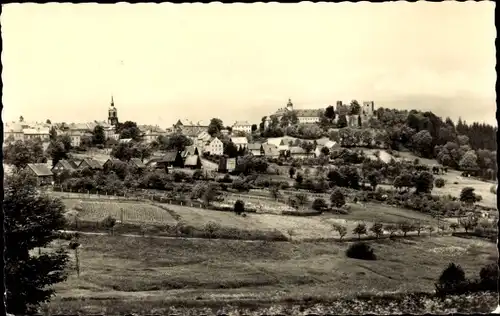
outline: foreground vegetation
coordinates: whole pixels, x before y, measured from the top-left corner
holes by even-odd
[[[373,241],[369,243],[376,254],[376,260],[370,261],[349,258],[344,254],[350,243],[342,244],[327,242],[285,242],[275,243],[263,241],[250,243],[225,240],[167,240],[113,236],[80,236],[82,247],[79,252],[80,276],[75,273],[73,259],[68,280],[55,286],[57,295],[50,307],[61,312],[101,312],[109,313],[117,308],[117,301],[128,312],[157,312],[161,302],[182,305],[198,304],[202,306],[243,303],[248,301],[265,302],[271,299],[277,302],[306,300],[308,296],[326,301],[338,298],[354,297],[360,293],[375,294],[424,292],[433,293],[435,283],[443,269],[450,262],[459,262],[468,278],[475,278],[483,266],[496,260],[495,244],[486,241],[448,237]],[[141,310],[139,305],[148,306],[149,310]]]

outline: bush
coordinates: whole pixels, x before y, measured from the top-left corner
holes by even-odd
[[[242,214],[244,212],[245,208],[244,202],[241,200],[237,200],[234,205],[234,212],[238,215]]]
[[[368,244],[362,242],[358,242],[348,247],[346,252],[346,256],[350,258],[365,260],[376,260],[376,257],[373,250]]]
[[[338,188],[336,188],[333,192],[330,198],[332,205],[332,206],[339,207],[343,206],[345,203],[345,199],[344,195],[340,189]]]
[[[469,286],[469,282],[466,280],[464,271],[460,266],[453,263],[450,263],[446,269],[444,269],[436,284],[435,283],[436,291],[437,296],[444,296],[452,294],[462,294],[468,291]]]
[[[439,178],[435,180],[435,185],[437,188],[441,188],[445,186],[445,180],[441,178]]]
[[[480,280],[481,290],[486,291],[497,292],[498,290],[498,263],[492,263],[480,269]]]
[[[321,211],[325,210],[327,208],[327,204],[325,200],[321,198],[317,198],[313,201],[312,206],[312,207],[314,210]]]
[[[498,186],[494,185],[490,187],[490,191],[491,193],[496,195],[497,191],[497,187]]]

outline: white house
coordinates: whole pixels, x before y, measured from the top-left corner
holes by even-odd
[[[251,130],[252,124],[246,121],[236,121],[234,125],[233,123],[232,130],[235,131],[239,131],[244,132],[250,134],[251,132]]]
[[[30,128],[25,128],[27,129],[23,129],[24,139],[26,140],[39,138],[43,141],[45,141],[49,140],[49,129],[47,128],[36,128],[38,129]]]
[[[217,138],[218,137],[213,137],[205,147],[205,152],[207,152],[211,155],[223,155],[223,145],[222,141]]]
[[[6,140],[9,138],[13,140],[13,141],[24,140],[24,137],[22,125],[17,123],[5,123],[4,126],[4,140]]]
[[[249,147],[248,146],[248,141],[246,137],[231,137],[231,141],[235,144],[238,149],[245,148]]]
[[[83,133],[79,131],[69,131],[68,135],[70,138],[71,142],[71,146],[75,147],[79,147],[81,143],[81,138],[83,135]]]

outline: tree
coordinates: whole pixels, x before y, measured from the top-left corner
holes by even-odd
[[[424,157],[428,158],[432,156],[432,151],[433,147],[432,145],[433,139],[431,135],[428,130],[423,130],[413,135],[413,136],[411,140],[412,146],[413,149]]]
[[[228,142],[223,142],[223,145],[224,147],[222,152],[230,158],[234,158],[238,156],[239,152],[238,147],[231,141],[226,141]]]
[[[353,229],[353,233],[358,235],[358,240],[360,240],[361,236],[367,233],[366,225],[363,223],[358,223],[356,227]]]
[[[312,206],[312,207],[314,210],[321,211],[325,210],[328,206],[325,200],[321,198],[317,198],[313,201]]]
[[[335,188],[330,197],[331,204],[336,207],[342,207],[345,203],[345,199],[344,195],[340,189],[339,188]]]
[[[142,134],[136,123],[131,121],[127,121],[123,123],[119,123],[117,127],[117,130],[120,135],[120,139],[132,139],[137,141],[141,139],[142,135]]]
[[[350,108],[349,111],[350,115],[358,115],[360,114],[361,106],[360,106],[358,101],[356,100],[352,100],[350,104]]]
[[[460,226],[464,228],[467,234],[470,230],[471,230],[475,228],[477,226],[478,222],[477,218],[474,216],[470,215],[464,218],[460,218],[459,221]]]
[[[311,142],[303,141],[305,142],[302,142],[300,147],[304,149],[308,155],[309,154],[314,150],[314,144]]]
[[[326,107],[324,114],[324,116],[330,120],[330,122],[334,120],[336,115],[335,110],[334,112],[334,107],[332,105],[328,105],[330,106]]]
[[[429,237],[431,237],[432,232],[435,231],[435,228],[431,225],[427,227],[427,229],[429,232]]]
[[[132,145],[131,150],[131,155],[132,157],[141,159],[142,162],[146,159],[150,158],[152,154],[152,150],[151,146],[149,146],[143,143],[136,143]]]
[[[347,233],[347,228],[344,226],[340,224],[335,223],[334,225],[333,223],[333,230],[337,232],[339,234],[340,238],[341,241],[343,238]]]
[[[413,230],[414,229],[411,223],[404,221],[399,223],[399,229],[403,232],[403,236],[406,237],[407,233]]]
[[[370,172],[367,177],[370,183],[370,185],[373,191],[375,191],[376,188],[380,181],[382,177],[382,176],[377,170]]]
[[[49,287],[66,279],[65,269],[69,259],[67,253],[63,248],[59,248],[54,252],[45,253],[37,256],[30,255],[30,250],[46,246],[59,237],[64,237],[59,234],[57,230],[63,230],[65,225],[64,208],[62,201],[37,192],[35,188],[36,180],[26,172],[22,171],[5,177],[3,206],[4,214],[4,280],[6,288],[6,309],[9,314],[24,315],[36,312],[39,304],[50,299],[55,291]]]
[[[403,173],[403,174],[396,177],[393,183],[393,185],[396,189],[405,188],[406,191],[408,191],[408,189],[414,185],[413,183],[413,179],[411,175],[407,173]]]
[[[50,119],[48,119],[46,120],[46,124],[52,125],[50,124],[52,124]]]
[[[295,195],[295,200],[296,200],[299,207],[301,207],[305,205],[309,202],[308,197],[305,193],[299,193]]]
[[[290,166],[289,173],[290,178],[293,178],[294,174],[295,176],[296,170],[293,166],[291,168]]]
[[[417,235],[420,236],[421,231],[425,228],[422,226],[420,221],[418,222],[414,225],[416,232],[417,230]]]
[[[330,155],[330,151],[328,147],[322,147],[320,151],[321,155],[322,155],[326,157],[328,157]]]
[[[416,189],[416,193],[429,193],[432,191],[434,179],[432,173],[425,171],[419,173],[414,177],[413,181],[415,185]]]
[[[243,201],[241,200],[237,200],[234,205],[234,212],[238,215],[239,215],[243,213],[245,209],[245,205]]]
[[[296,177],[295,179],[296,183],[301,184],[303,181],[303,175],[301,173],[297,173]]]
[[[347,126],[347,120],[346,116],[342,114],[343,115],[339,115],[337,123],[337,127],[340,128],[348,127]]]
[[[209,124],[207,132],[212,136],[213,136],[220,133],[221,130],[224,129],[223,123],[221,119],[216,118],[212,118]]]
[[[70,249],[74,250],[75,254],[75,265],[78,278],[80,275],[79,259],[78,250],[80,243],[76,240],[74,240],[70,242],[69,247]]]
[[[22,122],[20,123],[24,122],[24,117],[22,116],[19,117],[19,122]]]
[[[115,158],[124,161],[128,161],[133,157],[133,153],[131,144],[129,143],[120,143],[113,147],[113,148],[110,155]]]
[[[439,178],[435,180],[435,185],[437,188],[441,188],[445,186],[445,180],[441,178]]]
[[[51,127],[49,131],[49,139],[51,140],[55,140],[57,136],[57,133],[55,127]]]
[[[4,161],[5,163],[13,165],[18,168],[23,168],[29,163],[34,162],[34,158],[32,154],[31,148],[29,148],[28,144],[22,141],[17,141],[8,145],[4,147]]]
[[[460,170],[465,171],[474,171],[478,169],[478,158],[474,150],[468,150],[462,157],[459,162],[459,166]]]
[[[257,131],[258,128],[256,124],[252,124],[251,128],[251,132],[253,133]]]
[[[192,145],[192,141],[186,136],[180,133],[174,133],[174,134],[168,137],[160,137],[159,141],[161,150],[169,150],[184,151],[186,147]]]
[[[103,126],[98,125],[94,127],[92,139],[92,143],[95,145],[104,145],[106,141],[106,139]]]
[[[475,188],[471,187],[466,187],[462,189],[460,195],[460,201],[468,205],[468,206],[472,206],[476,201],[477,200],[476,195],[474,192],[475,190]]]
[[[104,228],[106,228],[111,235],[114,235],[114,228],[116,224],[116,219],[110,215],[103,219],[101,224],[102,224]]]
[[[375,222],[370,228],[370,232],[371,230],[375,235],[377,239],[381,236],[383,235],[383,224],[379,222]]]
[[[337,170],[330,170],[327,175],[327,178],[330,183],[331,186],[344,186],[345,179],[343,175]]]
[[[451,222],[450,227],[454,232],[459,228],[459,225],[456,223],[452,223]]]
[[[205,225],[205,230],[208,234],[208,237],[211,238],[215,237],[215,233],[219,230],[220,230],[220,225],[215,222],[210,222]]]
[[[455,265],[454,263],[450,263],[446,269],[442,273],[439,278],[437,283],[435,285],[437,294],[444,294],[452,292],[458,288],[466,282],[465,276],[465,272],[463,270],[459,265]]]
[[[392,224],[389,224],[385,225],[385,230],[386,230],[390,233],[390,237],[393,237],[395,233],[396,233],[398,229],[396,225]]]
[[[67,159],[68,157],[68,153],[64,145],[61,141],[56,140],[52,140],[54,141],[51,141],[47,150],[52,160],[52,167],[54,167],[60,160]]]

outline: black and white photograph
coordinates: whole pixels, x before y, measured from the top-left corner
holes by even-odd
[[[2,42],[3,210],[4,306],[8,315],[248,315],[276,315],[453,314],[499,313],[498,264],[496,50],[495,1],[394,2],[362,2],[332,3],[153,3],[131,4],[11,3],[3,5],[0,18]]]

